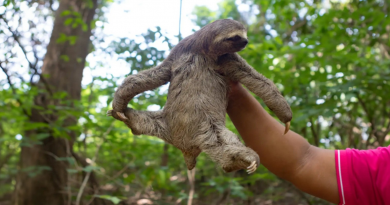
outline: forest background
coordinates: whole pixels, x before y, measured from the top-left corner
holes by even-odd
[[[167,32],[166,25],[179,28],[179,15],[174,21],[159,26],[138,24],[140,19],[130,13],[138,10],[136,1],[80,0],[2,0],[0,6],[0,205],[22,205],[142,204],[330,204],[303,193],[287,182],[275,176],[262,166],[252,176],[242,172],[225,174],[203,154],[199,158],[195,172],[187,172],[181,153],[173,147],[156,138],[148,136],[135,136],[123,123],[106,116],[116,88],[126,76],[159,64],[179,40],[215,19],[230,18],[243,22],[248,28],[249,46],[239,53],[258,71],[275,82],[290,104],[294,114],[291,129],[305,137],[313,145],[329,149],[340,149],[351,148],[366,149],[390,145],[390,16],[390,3],[386,0],[302,0],[220,0],[213,6],[197,5],[190,8],[191,15],[181,15],[183,34]],[[141,94],[128,105],[140,110],[157,110],[163,108],[166,99],[167,85],[158,89]],[[122,9],[121,28],[110,27],[106,14],[113,8]],[[165,10],[163,1],[151,1],[148,6]],[[160,22],[159,17],[147,10],[141,11]],[[179,10],[181,1],[168,1]],[[226,127],[237,133],[229,118]],[[122,8],[123,4],[132,5],[130,11]],[[144,27],[142,35],[134,32]],[[112,34],[122,31],[123,35],[118,37]],[[138,26],[131,27],[125,22],[131,22]]]

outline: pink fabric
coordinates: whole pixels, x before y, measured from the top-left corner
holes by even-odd
[[[390,205],[390,146],[388,147],[383,147],[371,150],[358,150],[354,149],[338,150],[335,151],[336,170],[338,185],[340,200],[340,205]]]

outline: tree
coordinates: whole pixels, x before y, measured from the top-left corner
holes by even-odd
[[[57,159],[64,159],[71,157],[73,141],[75,137],[75,133],[68,128],[76,123],[77,119],[71,116],[61,117],[56,113],[55,109],[49,112],[44,112],[53,107],[68,106],[72,106],[72,101],[62,101],[58,99],[58,93],[66,93],[66,99],[71,100],[79,100],[81,93],[81,85],[82,75],[85,64],[85,59],[91,48],[90,43],[91,27],[97,6],[97,0],[63,0],[59,2],[59,7],[55,13],[55,19],[50,40],[41,70],[40,79],[36,86],[45,91],[41,91],[34,97],[34,107],[29,114],[29,118],[32,124],[41,125],[39,130],[31,130],[26,133],[26,138],[34,139],[39,138],[41,143],[29,146],[22,146],[21,153],[20,166],[23,171],[19,173],[15,191],[14,203],[19,205],[24,204],[70,204],[71,197],[68,185],[67,161]],[[54,126],[60,126],[66,130],[61,132],[62,137],[51,128]],[[33,171],[30,169],[38,169],[34,177],[26,170]],[[33,65],[29,65],[32,69],[36,69]],[[69,24],[70,18],[74,23]]]

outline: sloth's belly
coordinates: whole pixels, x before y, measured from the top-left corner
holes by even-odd
[[[224,124],[227,104],[227,97],[228,85],[222,76],[211,70],[201,71],[199,70],[194,73],[187,73],[185,72],[177,74],[171,81],[166,105],[164,109],[167,121],[173,132],[180,130],[180,133],[185,132],[189,135],[193,135],[198,132],[201,127],[214,124]]]
[[[187,76],[183,78],[181,75],[175,76],[171,81],[168,95],[167,104],[171,104],[176,106],[180,109],[194,109],[207,108],[211,106],[215,108],[215,109],[220,108],[225,110],[227,101],[227,96],[228,86],[225,80],[220,75],[215,72],[211,71],[204,71],[195,74],[189,75],[181,74]]]

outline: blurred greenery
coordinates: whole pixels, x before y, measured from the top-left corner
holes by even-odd
[[[222,0],[218,6],[218,10],[212,10],[204,6],[194,7],[193,23],[199,28],[216,19],[231,18],[243,22],[248,28],[249,46],[239,53],[258,71],[275,82],[290,104],[294,114],[291,129],[305,137],[311,144],[328,149],[353,148],[364,149],[390,145],[390,38],[390,3],[385,0],[350,0],[346,1],[292,0]],[[24,1],[5,0],[1,5],[14,15],[0,14],[0,37],[4,43],[0,47],[3,51],[0,64],[6,77],[0,79],[0,159],[0,204],[9,202],[15,187],[17,172],[27,172],[32,177],[41,171],[51,169],[42,165],[22,170],[18,167],[21,147],[39,144],[49,135],[42,132],[30,138],[23,137],[28,130],[50,130],[59,138],[69,138],[68,132],[76,132],[78,137],[73,144],[74,152],[86,159],[87,167],[71,156],[57,159],[69,162],[68,171],[72,196],[76,197],[86,172],[96,173],[100,185],[98,195],[84,195],[85,202],[94,197],[106,199],[115,204],[136,204],[142,199],[147,199],[156,204],[187,204],[190,187],[186,167],[179,151],[173,147],[156,138],[148,136],[136,136],[122,123],[105,116],[105,112],[109,109],[113,94],[120,79],[111,75],[94,76],[91,82],[82,88],[80,102],[66,101],[66,93],[56,93],[54,97],[63,102],[60,106],[53,106],[41,112],[54,113],[61,117],[54,124],[34,123],[27,120],[32,108],[39,109],[32,101],[41,88],[35,87],[36,73],[29,71],[32,80],[23,80],[17,69],[29,65],[15,62],[26,57],[15,51],[19,45],[11,31],[22,25],[22,21],[15,21],[21,15],[20,6]],[[278,178],[262,166],[250,177],[243,172],[225,174],[202,153],[196,167],[194,204],[330,204],[301,192],[288,183]],[[156,65],[166,57],[169,51],[159,50],[154,43],[161,42],[172,49],[174,40],[165,36],[158,27],[145,31],[142,42],[127,38],[115,39],[107,46],[103,45],[102,27],[94,25],[93,47],[90,51],[126,61],[130,68],[129,75]],[[49,36],[48,32],[38,26],[52,20],[53,1],[25,1],[37,10],[37,19],[29,21],[31,31],[18,31],[16,35],[33,48],[27,50],[29,58],[35,54],[36,65],[41,66],[48,40],[40,36]],[[163,107],[166,99],[166,90],[161,88],[141,94],[128,104],[135,109],[146,110],[153,106]],[[64,23],[74,26],[84,26],[80,13],[68,11],[69,19]],[[78,120],[78,124],[63,128],[61,120],[70,116]],[[103,62],[87,62],[86,66],[92,70],[109,66]],[[62,36],[57,41],[75,42],[78,36]],[[227,127],[237,133],[232,123],[228,118]],[[97,18],[104,22],[104,13],[101,9]],[[9,21],[14,21],[16,27],[7,27]],[[60,58],[66,61],[67,55]]]

